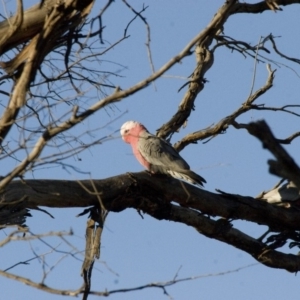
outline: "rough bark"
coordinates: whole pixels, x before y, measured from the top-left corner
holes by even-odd
[[[35,6],[24,13],[21,11],[11,20],[0,23],[0,37],[1,35],[1,29],[4,36],[0,41],[0,54],[25,41],[32,38],[30,42],[11,60],[7,62],[0,62],[0,66],[10,75],[15,74],[15,82],[12,94],[8,104],[0,120],[0,146],[17,118],[20,108],[26,104],[26,98],[29,86],[33,82],[38,69],[42,63],[46,55],[67,41],[65,35],[68,30],[73,29],[83,21],[92,8],[93,0],[87,0],[85,1],[69,1],[61,2],[46,1],[42,7]],[[21,22],[17,22],[19,14],[23,14]],[[24,32],[24,37],[17,34],[19,32]],[[16,25],[11,27],[11,23]]]
[[[15,47],[15,46],[27,41],[37,34],[43,27],[45,20],[47,14],[49,14],[52,8],[57,1],[58,0],[46,0],[41,4],[37,4],[33,6],[27,10],[23,12],[22,22],[15,31],[12,31],[12,24],[15,24],[18,15],[16,15],[7,20],[0,22],[0,37],[1,35],[0,44],[0,55],[6,52]]]
[[[3,208],[16,204],[23,208],[35,208],[39,206],[56,207],[64,208],[69,207],[78,207],[99,206],[99,198],[108,211],[119,212],[127,208],[133,208],[143,211],[159,220],[163,219],[182,223],[196,228],[201,234],[229,244],[247,252],[260,262],[274,268],[283,268],[292,272],[300,271],[300,258],[295,255],[281,253],[269,247],[259,239],[253,238],[234,228],[229,220],[239,219],[269,226],[275,232],[300,230],[299,211],[277,207],[253,198],[227,194],[216,194],[200,189],[165,176],[154,176],[144,172],[139,173],[129,173],[101,180],[87,181],[41,180],[13,181],[1,195]],[[217,220],[212,219],[206,215],[223,217]],[[170,202],[178,202],[181,206],[174,205]]]

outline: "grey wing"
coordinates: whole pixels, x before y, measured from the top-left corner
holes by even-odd
[[[146,133],[140,136],[138,144],[138,148],[140,152],[143,156],[151,165],[166,168],[172,170],[189,170],[190,168],[188,164],[170,144],[164,140],[149,133]]]

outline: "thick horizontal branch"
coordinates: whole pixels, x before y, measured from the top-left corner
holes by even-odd
[[[146,172],[139,173],[129,173],[101,180],[87,181],[42,180],[12,181],[1,195],[3,208],[16,203],[20,206],[20,198],[26,208],[35,208],[39,206],[58,207],[83,207],[95,205],[99,205],[99,197],[107,210],[118,212],[130,207],[143,211],[159,220],[163,219],[182,223],[194,227],[202,234],[234,246],[248,253],[265,265],[276,268],[282,268],[293,272],[300,271],[300,258],[295,255],[281,253],[269,248],[261,240],[251,237],[232,227],[228,219],[241,219],[269,226],[272,230],[285,231],[300,230],[299,211],[273,206],[265,202],[248,197],[227,194],[223,195],[215,194],[195,187],[166,176],[153,176]],[[224,218],[216,221],[209,216],[220,216]],[[171,201],[179,203],[182,207],[172,204]]]
[[[159,205],[162,209],[169,209],[169,202],[174,201],[185,207],[189,207],[197,210],[209,215],[218,216],[228,219],[238,219],[245,220],[268,226],[274,230],[300,230],[300,225],[299,212],[292,209],[284,209],[253,198],[227,194],[223,195],[213,193],[195,187],[167,176],[161,175],[151,175],[145,171],[138,173],[128,173],[101,180],[93,180],[93,184],[90,180],[77,181],[53,180],[39,180],[15,181],[11,182],[0,196],[2,199],[2,206],[12,205],[17,202],[20,208],[19,201],[22,199],[25,208],[35,208],[39,206],[67,208],[68,207],[86,207],[99,204],[99,196],[106,209],[110,211],[119,212],[127,208],[134,208],[147,211],[151,210],[150,202],[154,206]]]

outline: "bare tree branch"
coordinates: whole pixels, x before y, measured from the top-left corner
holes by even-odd
[[[35,36],[32,40],[14,59],[7,63],[2,63],[2,67],[6,69],[8,73],[14,73],[23,63],[24,65],[21,72],[18,76],[10,101],[0,120],[0,144],[1,144],[9,131],[15,120],[21,107],[25,106],[27,92],[30,82],[34,80],[38,68],[45,56],[57,46],[57,42],[60,36],[64,34],[68,30],[77,26],[88,12],[91,8],[92,0],[88,0],[85,7],[81,5],[77,4],[82,11],[78,14],[75,7],[75,11],[73,1],[69,1],[54,6],[52,11],[45,22],[43,28],[39,34]]]
[[[242,270],[256,265],[257,264],[252,264],[246,266],[231,270],[221,272],[202,275],[184,278],[178,278],[180,279],[175,278],[171,280],[164,282],[155,282],[131,288],[123,288],[114,290],[102,291],[104,292],[96,291],[90,291],[88,295],[93,295],[107,297],[113,294],[129,292],[141,290],[149,288],[157,288],[162,289],[165,294],[168,294],[166,290],[167,287],[177,284],[177,283],[194,280],[210,277],[222,276],[233,273],[238,272]],[[14,275],[0,270],[0,274],[5,277],[20,281],[21,282],[32,287],[54,294],[71,296],[75,297],[83,293],[83,289],[71,290],[60,290],[51,288],[43,284],[36,283],[23,277]]]
[[[270,160],[268,161],[270,168],[270,172],[278,176],[289,179],[289,180],[294,182],[300,191],[300,169],[297,165],[293,159],[287,152],[279,143],[272,133],[265,121],[259,121],[261,122],[251,123],[246,127],[249,133],[255,136],[263,143],[263,147],[268,149],[275,157],[278,161]]]
[[[285,6],[295,4],[300,2],[299,0],[266,0],[268,1],[263,1],[256,3],[252,4],[246,3],[236,3],[232,10],[232,14],[241,13],[262,13],[266,10],[274,10],[267,4],[270,4],[270,2],[276,3],[276,6]]]
[[[209,49],[214,37],[226,21],[230,14],[230,12],[236,1],[234,0],[230,0],[225,3],[214,16],[212,20],[202,32],[198,39],[195,51],[197,63],[197,65],[193,73],[189,82],[189,87],[183,98],[175,115],[165,124],[158,129],[157,136],[165,138],[179,129],[187,120],[191,112],[194,108],[194,103],[198,94],[199,94],[204,87],[205,80],[204,75],[210,69],[213,64],[214,58],[214,53]]]
[[[198,231],[207,236],[230,244],[248,253],[261,262],[271,267],[287,269],[292,272],[298,271],[300,267],[300,258],[291,254],[285,254],[268,247],[268,244],[249,236],[234,228],[227,219],[232,220],[238,219],[250,221],[258,224],[267,225],[273,232],[300,230],[299,214],[297,210],[289,209],[273,206],[265,202],[248,197],[227,194],[223,195],[214,194],[194,187],[184,183],[178,184],[177,180],[164,176],[150,176],[145,172],[129,175],[121,175],[103,180],[93,181],[104,205],[107,210],[118,212],[130,207],[146,212],[158,220],[164,219],[182,223],[197,228]],[[17,181],[12,182],[2,196],[6,201],[2,203],[6,205],[20,198],[20,193],[27,196],[26,207],[35,207],[39,205],[54,207],[80,207],[98,205],[97,195],[91,195],[88,191],[93,189],[90,181],[82,181],[80,185],[76,182],[68,181],[47,181],[29,180],[25,185]],[[226,219],[213,220],[203,214],[218,216]],[[170,204],[170,201],[175,201],[185,207],[180,207]],[[43,193],[47,184],[48,194]],[[85,186],[87,190],[83,189],[81,185]]]
[[[197,141],[202,140],[213,137],[226,131],[229,126],[231,125],[235,126],[235,120],[241,115],[247,112],[253,108],[253,104],[255,100],[256,100],[265,93],[273,86],[274,76],[276,70],[272,71],[270,67],[271,66],[267,66],[268,72],[268,77],[266,82],[264,86],[263,86],[248,97],[248,99],[242,104],[240,108],[239,108],[230,115],[225,117],[216,124],[206,129],[201,130],[187,135],[181,140],[179,142],[175,143],[174,147],[177,151],[181,151],[183,149],[188,145],[192,143],[197,143]]]
[[[0,41],[0,54],[3,54],[17,45],[27,41],[33,37],[42,29],[45,19],[46,15],[50,13],[51,10],[56,2],[56,0],[46,0],[42,1],[42,5],[38,3],[24,12],[23,12],[19,2],[18,6],[18,10],[17,14],[9,19],[4,21],[0,23],[0,36],[2,37]]]
[[[50,128],[44,132],[29,155],[13,170],[0,182],[0,190],[4,188],[10,181],[24,171],[28,165],[34,161],[40,154],[46,145],[48,141],[60,133],[68,130],[102,108],[113,103],[120,101],[124,98],[137,92],[145,87],[151,82],[158,78],[184,57],[190,54],[190,50],[199,40],[203,39],[203,32],[201,32],[189,42],[179,54],[174,57],[157,71],[146,79],[123,91],[118,89],[111,95],[101,100],[79,115],[74,114],[71,118],[56,127]],[[5,136],[10,128],[11,124],[7,125],[4,120],[3,129],[3,135]],[[24,81],[22,81],[22,91],[25,91]],[[15,116],[10,116],[10,120],[14,120]],[[1,133],[1,121],[0,123],[0,135]],[[23,93],[24,97],[20,100],[23,100],[25,96]],[[19,96],[19,93],[14,94]]]
[[[16,225],[20,229],[12,232],[0,243],[1,248],[11,242],[39,240],[54,252],[63,252],[64,258],[69,252],[60,251],[42,239],[47,236],[57,236],[70,246],[63,232],[37,235],[32,234],[26,227],[26,219],[34,209],[46,212],[40,206],[65,208],[74,207],[85,207],[82,215],[89,213],[86,230],[86,240],[85,255],[82,264],[83,286],[76,290],[59,290],[45,285],[45,280],[56,264],[49,268],[46,259],[41,256],[42,282],[37,283],[23,277],[0,271],[1,275],[17,280],[35,288],[55,294],[74,296],[82,295],[85,300],[90,295],[106,296],[116,293],[133,291],[153,287],[158,288],[168,295],[166,287],[191,278],[177,280],[177,273],[172,281],[152,283],[132,288],[109,291],[93,291],[91,287],[92,272],[96,261],[100,256],[101,239],[105,220],[109,211],[120,212],[128,208],[135,208],[141,216],[145,213],[158,220],[168,220],[192,227],[200,234],[235,247],[243,251],[265,266],[296,272],[300,271],[300,259],[294,248],[300,248],[300,230],[299,209],[294,205],[278,207],[255,198],[219,191],[215,194],[169,177],[145,172],[123,174],[102,180],[65,181],[61,180],[23,180],[24,173],[44,165],[55,164],[78,170],[78,166],[70,166],[64,160],[105,141],[114,138],[115,132],[102,138],[95,138],[95,129],[84,129],[84,133],[73,134],[69,131],[101,109],[108,110],[117,103],[147,87],[175,65],[195,51],[196,65],[192,74],[181,88],[188,86],[176,112],[157,132],[158,137],[169,138],[185,124],[195,108],[196,98],[204,88],[206,81],[205,75],[214,63],[214,58],[221,46],[255,60],[255,69],[250,95],[237,109],[209,127],[189,134],[174,145],[178,152],[191,144],[205,139],[209,140],[224,132],[231,126],[237,129],[243,128],[261,140],[264,146],[277,158],[269,162],[271,172],[293,181],[297,187],[291,184],[276,187],[274,192],[282,193],[284,188],[292,188],[296,199],[300,189],[300,171],[293,159],[280,145],[291,143],[300,133],[297,132],[285,139],[276,139],[265,122],[243,124],[238,122],[238,117],[252,110],[281,111],[299,117],[298,105],[287,104],[280,107],[272,107],[254,102],[273,87],[275,71],[267,64],[268,76],[265,84],[254,92],[254,85],[257,62],[272,62],[279,65],[270,55],[286,59],[291,63],[299,63],[300,59],[290,57],[279,51],[272,34],[260,40],[254,47],[248,42],[223,34],[227,20],[233,15],[239,13],[261,13],[268,10],[279,11],[284,6],[300,2],[288,0],[267,0],[252,4],[231,0],[225,1],[204,30],[198,33],[181,51],[158,70],[154,70],[150,48],[150,25],[145,16],[146,5],[139,12],[124,0],[125,5],[136,15],[121,31],[121,35],[107,46],[102,16],[114,1],[107,0],[93,19],[87,20],[93,6],[94,0],[77,1],[70,0],[60,1],[46,0],[23,12],[22,0],[17,0],[18,6],[16,15],[0,23],[0,54],[4,54],[7,61],[1,61],[0,66],[8,73],[0,78],[1,84],[9,82],[12,91],[0,90],[1,95],[8,101],[0,101],[4,111],[0,123],[1,159],[14,159],[14,163],[0,179],[0,229]],[[117,86],[111,78],[122,78],[120,72],[128,67],[114,62],[118,70],[97,67],[103,62],[102,56],[129,37],[127,31],[131,23],[137,18],[141,19],[147,30],[147,48],[152,74],[125,90]],[[241,221],[249,221],[263,232],[258,237],[245,234],[240,228]],[[97,101],[89,98],[87,90],[95,90],[99,95]],[[7,139],[13,125],[19,132],[19,136]],[[46,146],[53,152],[41,155]],[[269,39],[275,51],[267,49]],[[25,259],[11,267],[26,263]],[[74,252],[69,254],[81,261]],[[95,21],[100,22],[95,30]],[[87,135],[93,139],[84,140]],[[31,251],[38,257],[32,246]],[[265,51],[263,57],[259,50]],[[59,117],[54,113],[59,110]]]

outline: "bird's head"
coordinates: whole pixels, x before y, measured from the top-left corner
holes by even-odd
[[[126,143],[130,143],[135,140],[138,140],[140,132],[147,130],[141,123],[134,121],[127,121],[127,122],[123,124],[120,131],[122,138]]]

